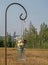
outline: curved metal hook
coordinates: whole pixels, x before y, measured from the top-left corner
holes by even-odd
[[[6,14],[7,12],[7,11],[10,6],[16,4],[14,5],[19,5],[20,6],[24,9],[25,13],[26,14],[24,18],[22,18],[23,13],[20,14],[20,18],[21,20],[25,20],[27,17],[27,11],[26,10],[21,4],[17,3],[11,3],[11,5],[10,3],[6,9]]]

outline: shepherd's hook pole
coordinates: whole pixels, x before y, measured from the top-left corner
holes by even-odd
[[[10,6],[14,5],[18,5],[18,6],[22,7],[25,13],[25,17],[24,18],[22,17],[23,13],[21,13],[19,17],[20,19],[20,20],[24,21],[27,17],[27,12],[25,8],[23,8],[25,7],[18,3],[12,3],[8,5],[5,12],[5,65],[7,65],[7,12]]]

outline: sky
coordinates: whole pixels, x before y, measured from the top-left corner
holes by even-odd
[[[41,23],[45,22],[48,26],[48,0],[0,0],[0,36],[5,35],[5,12],[8,5],[15,2],[15,3],[19,3],[23,6],[24,6],[27,12],[27,17],[24,24],[22,26],[22,22],[23,22],[25,21],[21,21],[19,17],[22,12],[24,14],[23,17],[25,16],[25,13],[23,9],[20,7],[16,5],[17,6],[14,5],[10,6],[7,12],[7,32],[11,33],[12,36],[14,31],[15,33],[16,31],[17,35],[21,35],[23,30],[23,28],[28,27],[30,22],[32,22],[32,23],[35,27],[35,29],[36,27],[38,32],[39,32]]]

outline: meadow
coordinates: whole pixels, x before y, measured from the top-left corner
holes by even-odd
[[[7,65],[48,65],[48,49],[26,49],[25,53],[26,59],[24,60],[18,60],[18,53],[16,48],[7,48]],[[5,65],[5,48],[0,48],[0,65]]]

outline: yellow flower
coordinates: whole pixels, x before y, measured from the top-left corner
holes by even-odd
[[[20,39],[17,44],[18,47],[23,46],[23,43]]]

